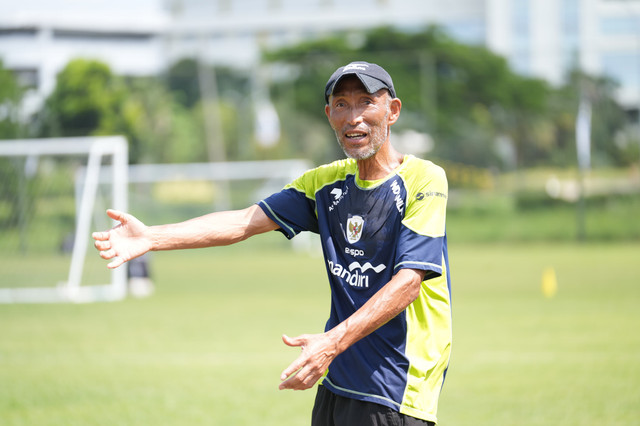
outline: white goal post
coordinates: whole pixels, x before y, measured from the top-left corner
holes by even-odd
[[[110,136],[106,137],[88,137],[6,140],[0,141],[0,157],[22,157],[36,163],[41,156],[86,156],[86,168],[82,170],[82,176],[76,176],[75,183],[78,194],[75,201],[76,215],[75,230],[67,281],[45,287],[22,287],[4,283],[4,288],[0,288],[0,303],[42,303],[71,302],[82,303],[100,301],[113,301],[123,299],[127,293],[127,268],[123,267],[111,270],[111,283],[91,285],[82,285],[82,278],[91,230],[91,219],[101,174],[102,162],[105,157],[111,157],[111,204],[113,208],[126,211],[127,207],[128,163],[128,144],[123,136]],[[42,285],[47,283],[35,283]]]
[[[110,222],[104,211],[108,207],[123,211],[135,210],[137,216],[149,223],[182,220],[214,210],[245,207],[277,191],[313,166],[309,161],[297,159],[223,162],[217,163],[128,164],[128,143],[122,136],[0,140],[0,176],[3,180],[0,190],[0,260],[0,303],[54,303],[58,302],[81,303],[121,300],[129,294],[137,297],[134,284],[136,269],[128,263],[108,272],[105,262],[95,254],[86,256],[92,241],[90,237],[92,231],[106,229]],[[310,246],[309,236],[294,239],[294,248],[305,250]],[[42,210],[61,211],[59,216],[47,215],[41,216]],[[57,232],[44,242],[42,233]],[[24,238],[26,249],[23,255],[19,246]],[[28,187],[35,181],[45,189]],[[40,200],[28,204],[22,198]],[[54,167],[57,173],[45,172]],[[58,189],[61,180],[63,189]]]

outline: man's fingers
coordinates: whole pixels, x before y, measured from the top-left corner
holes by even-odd
[[[94,243],[95,248],[101,251],[107,250],[111,248],[111,242],[108,240],[96,240]]]
[[[296,371],[285,380],[283,380],[279,386],[279,390],[288,389],[300,389],[300,383],[302,383],[302,379],[303,375],[302,368]]]
[[[306,339],[301,336],[292,338],[283,333],[282,338],[283,342],[288,346],[295,347],[300,346],[304,346]]]
[[[104,259],[111,259],[117,256],[116,252],[112,249],[107,249],[109,250],[103,250],[99,252],[100,257],[101,257]]]
[[[108,209],[106,214],[112,219],[124,223],[126,222],[126,214],[118,210]],[[92,238],[98,241],[105,241],[109,240],[110,236],[110,231],[104,231],[100,232],[92,232]]]
[[[288,389],[299,390],[303,390],[311,388],[315,384],[319,378],[314,376],[309,370],[305,368],[301,368],[292,375],[286,380],[282,382],[279,386],[280,390]]]
[[[289,388],[290,381],[291,382],[294,378],[297,373],[297,372],[289,377],[287,374],[286,376],[284,371],[281,376],[281,382],[279,386],[279,389],[284,389]]]
[[[113,269],[118,267],[125,263],[125,262],[122,258],[118,257],[114,257],[116,258],[106,266],[110,269]]]
[[[114,228],[108,231],[97,232],[91,233],[95,241],[94,246],[99,250],[99,254],[103,259],[112,260],[107,266],[110,269],[117,268],[132,258],[141,254],[132,253],[127,249],[127,245],[131,246],[133,244],[130,240],[133,233],[128,231],[128,225],[137,223],[136,219],[132,216],[120,211],[112,209],[108,209],[106,213],[112,219],[119,222]],[[112,237],[116,237],[116,244],[118,251],[127,253],[126,256],[120,256],[113,246]],[[121,239],[123,242],[119,242]]]
[[[107,211],[107,215],[114,220],[118,221],[122,223],[126,222],[126,214],[123,212],[117,210],[109,209]]]
[[[292,340],[294,340],[285,334],[283,334],[282,337],[283,342],[288,346],[295,346],[292,344]]]
[[[281,373],[281,381],[284,381],[292,375],[297,371],[304,366],[305,362],[302,359],[302,355],[301,355]],[[307,339],[301,336],[292,338],[283,333],[282,338],[283,342],[288,346],[293,347],[302,347],[303,349]]]
[[[293,376],[288,379],[280,383],[279,388],[280,390],[289,389],[295,389],[295,386],[293,382],[296,378],[296,376]]]
[[[298,357],[295,361],[288,366],[282,373],[280,379],[281,377],[281,381],[284,381],[291,376],[297,372],[304,364],[300,358],[302,357]]]
[[[96,240],[101,241],[108,240],[109,238],[109,232],[107,231],[103,232],[93,232],[92,234],[92,238],[94,238]]]

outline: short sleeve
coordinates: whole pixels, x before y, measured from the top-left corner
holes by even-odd
[[[269,218],[279,225],[281,231],[289,240],[302,231],[309,231],[318,233],[318,222],[315,210],[316,204],[313,196],[313,191],[306,187],[310,181],[307,173],[297,179],[280,191],[259,202],[258,204]]]
[[[446,209],[448,194],[448,186],[444,170],[430,162],[421,162],[424,166],[413,170],[413,173],[408,173],[405,178],[405,184],[407,188],[407,207],[398,238],[396,249],[396,262],[395,269],[410,268],[428,271],[425,280],[443,274],[443,254],[446,243]]]
[[[407,208],[403,222],[406,227],[421,235],[433,237],[440,237],[445,235],[446,210],[448,195],[448,185],[445,173],[443,169],[432,164],[426,170],[416,176],[407,179]]]

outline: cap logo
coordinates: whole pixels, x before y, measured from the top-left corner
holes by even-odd
[[[367,69],[368,65],[366,64],[349,64],[345,66],[342,72],[344,72],[343,73],[351,70],[355,70],[364,71]]]

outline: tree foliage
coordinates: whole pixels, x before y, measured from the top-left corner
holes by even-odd
[[[12,73],[4,67],[3,63],[0,59],[0,139],[9,139],[19,137],[20,127],[19,110],[23,92]]]
[[[121,80],[114,75],[106,64],[93,60],[77,59],[68,63],[66,67],[57,75],[56,88],[46,101],[46,130],[53,134],[60,136],[84,136],[116,130],[121,124],[122,113],[126,92]]]
[[[575,132],[573,128],[578,107],[578,89],[571,77],[565,86],[557,88],[540,79],[519,75],[512,70],[505,59],[480,46],[467,45],[457,42],[438,27],[429,27],[417,32],[404,32],[390,28],[380,28],[356,36],[346,33],[265,53],[265,60],[274,64],[286,64],[295,71],[294,77],[283,79],[274,89],[275,96],[294,104],[290,109],[300,114],[288,116],[290,120],[304,122],[325,120],[323,90],[328,76],[338,67],[356,59],[380,64],[392,75],[397,92],[403,103],[403,113],[394,130],[412,129],[431,134],[436,142],[433,155],[447,159],[487,167],[520,167],[560,162],[564,165],[573,164],[575,156]],[[624,113],[614,100],[611,82],[604,79],[590,78],[595,107],[607,115],[594,114],[594,147],[605,157],[614,161],[621,156],[612,141],[617,128],[624,126]],[[295,123],[288,128],[296,129]]]
[[[21,128],[19,116],[19,112],[20,104],[23,93],[12,73],[3,66],[3,62],[0,59],[0,139],[12,139],[20,137],[20,132]],[[19,207],[15,201],[18,197],[18,191],[24,190],[24,181],[19,182],[15,180],[15,169],[19,169],[23,165],[18,163],[11,158],[0,158],[0,182],[2,182],[2,191],[0,194],[0,222],[4,225],[12,225],[18,223],[19,213]]]
[[[393,76],[397,92],[403,103],[403,111],[393,133],[411,130],[429,134],[436,143],[431,156],[482,167],[504,168],[546,165],[566,166],[575,164],[575,120],[580,99],[586,96],[593,106],[593,159],[602,164],[625,165],[637,159],[637,143],[628,143],[624,131],[629,119],[615,100],[615,83],[608,79],[575,72],[568,76],[564,85],[556,88],[542,80],[516,74],[504,58],[483,47],[463,44],[449,37],[442,29],[433,26],[409,32],[391,28],[380,28],[364,32],[345,32],[263,53],[263,65],[270,66],[272,82],[270,96],[280,115],[281,139],[274,147],[262,147],[256,141],[253,133],[257,82],[261,81],[259,70],[242,71],[208,66],[191,59],[178,60],[164,75],[139,78],[116,76],[105,63],[83,59],[72,60],[59,74],[54,92],[48,98],[40,116],[40,136],[125,135],[130,143],[131,162],[208,161],[211,157],[211,122],[219,122],[217,139],[222,139],[228,160],[304,157],[320,164],[343,156],[325,119],[323,90],[328,77],[337,67],[358,59],[378,63]],[[0,63],[0,137],[16,137],[18,130],[12,118],[21,94],[10,73],[3,71]]]
[[[43,114],[43,126],[41,130],[43,136],[92,136],[121,134],[128,138],[130,146],[130,159],[132,163],[145,162],[173,162],[203,160],[204,147],[200,146],[201,137],[197,121],[189,109],[177,101],[160,79],[152,77],[123,77],[114,75],[107,64],[94,60],[78,59],[70,62],[58,75],[55,89],[46,102]]]

